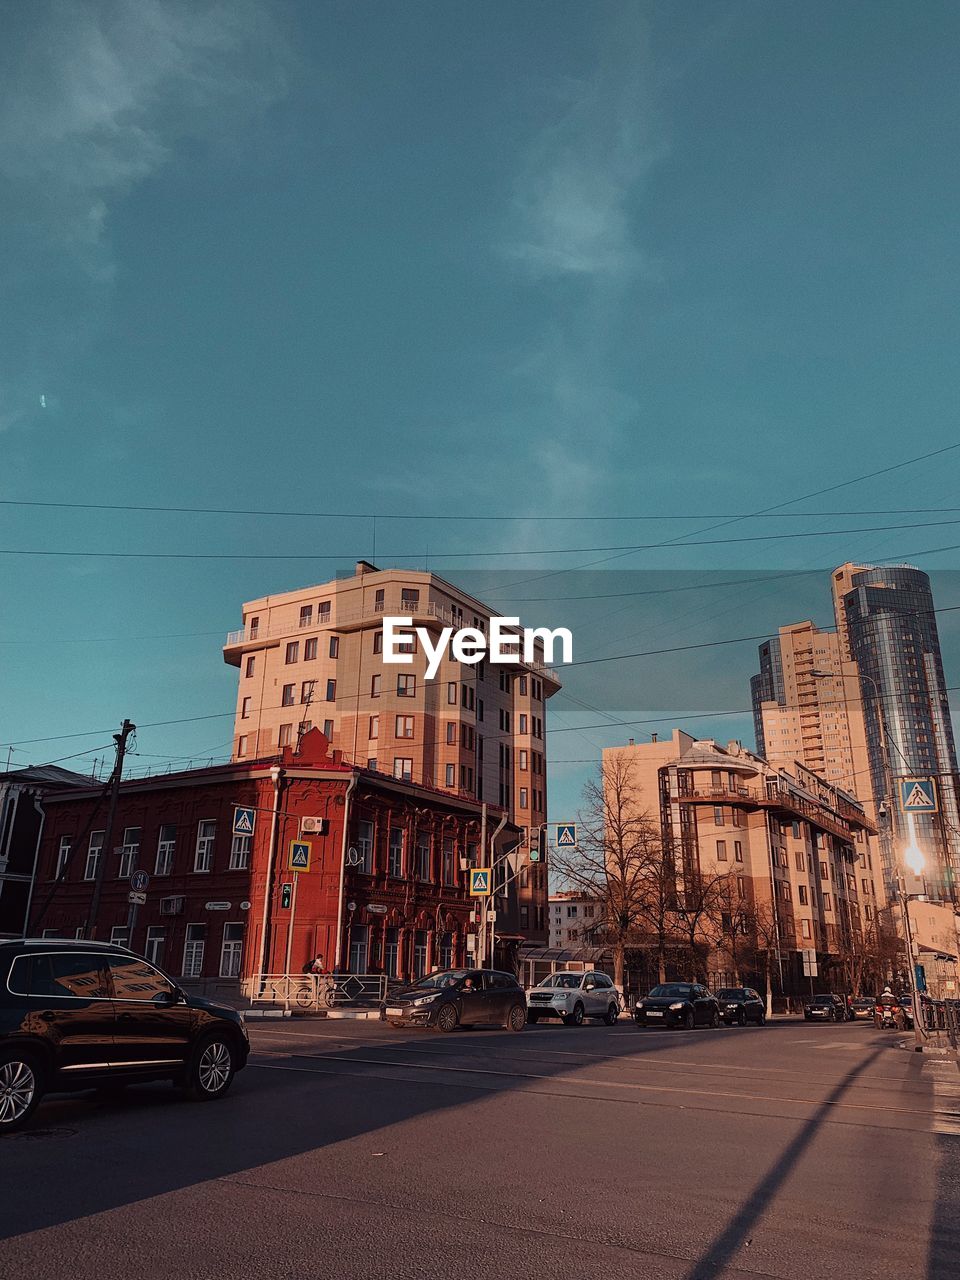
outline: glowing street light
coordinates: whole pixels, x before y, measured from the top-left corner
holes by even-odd
[[[914,875],[919,877],[922,873],[925,866],[925,859],[923,853],[915,842],[911,842],[903,851],[903,860],[906,866],[912,871]]]

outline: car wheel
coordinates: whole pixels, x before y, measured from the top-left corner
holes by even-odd
[[[437,1015],[435,1026],[440,1032],[447,1033],[454,1031],[458,1024],[458,1017],[456,1007],[452,1004],[447,1004],[442,1006]]]
[[[603,1019],[606,1025],[611,1026],[615,1025],[617,1023],[619,1016],[619,1010],[615,1005],[611,1004],[608,1009]]]
[[[527,1021],[532,1025],[537,1023],[539,1019],[539,1015],[537,1013],[529,1012],[527,1016]]]
[[[27,1055],[14,1051],[8,1051],[0,1055],[0,1135],[11,1132],[21,1127],[28,1121],[39,1102],[43,1092],[39,1069]]]
[[[202,1040],[195,1048],[188,1072],[186,1090],[189,1096],[200,1101],[214,1100],[224,1095],[231,1085],[235,1072],[234,1052],[231,1041],[222,1034],[216,1033]]]
[[[710,1025],[712,1029],[718,1029],[721,1024],[721,1017],[718,1009],[713,1009],[711,1016]]]
[[[688,1008],[684,1013],[682,1023],[685,1030],[693,1030],[695,1027],[695,1014],[693,1008]]]
[[[566,1026],[582,1026],[584,1019],[584,1006],[578,1001],[571,1014],[565,1016],[563,1020]]]
[[[524,1030],[527,1022],[527,1012],[525,1006],[516,1004],[511,1007],[504,1025],[506,1029],[515,1032],[520,1032]]]

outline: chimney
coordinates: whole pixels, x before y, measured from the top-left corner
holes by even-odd
[[[628,745],[632,748],[635,744],[635,740],[632,737],[628,739]]]
[[[655,731],[651,735],[651,742],[655,744],[658,740],[658,735]]]

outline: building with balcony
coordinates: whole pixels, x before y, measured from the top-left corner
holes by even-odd
[[[803,973],[802,952],[816,950],[823,981],[831,974],[840,990],[851,985],[858,956],[864,962],[878,910],[885,908],[875,830],[859,800],[801,765],[780,769],[735,741],[722,745],[712,740],[698,740],[678,729],[669,740],[606,749],[603,754],[605,770],[617,756],[626,768],[640,808],[659,831],[662,855],[676,889],[674,918],[681,922],[696,893],[708,887],[712,903],[702,916],[702,941],[709,952],[707,980],[716,985],[739,985],[739,981],[763,982],[756,965],[770,963],[774,993],[797,997],[810,990]]]
[[[521,828],[541,828],[547,817],[546,703],[561,686],[556,673],[536,657],[509,663],[460,663],[448,651],[434,680],[426,680],[427,657],[414,637],[410,642],[410,665],[383,662],[383,617],[404,617],[436,638],[443,627],[472,627],[488,635],[492,611],[485,605],[433,573],[381,569],[361,560],[352,575],[317,586],[269,596],[242,605],[243,628],[227,636],[223,659],[239,669],[233,756],[236,761],[260,758],[291,747],[312,727],[318,728],[346,761],[358,767],[487,805]],[[496,909],[503,935],[546,943],[547,889],[544,867],[523,867],[514,856],[504,860]]]
[[[580,892],[572,891],[563,891],[550,894],[549,899],[549,947],[556,949],[576,948],[591,945],[597,925],[603,920],[603,913],[596,901]]]
[[[187,983],[209,990],[239,988],[240,980],[266,974],[303,973],[318,955],[328,971],[412,978],[436,968],[465,963],[474,952],[475,908],[468,891],[469,866],[477,864],[483,834],[484,808],[476,801],[348,764],[316,730],[304,736],[298,756],[289,747],[270,757],[149,778],[132,779],[121,783],[112,848],[104,849],[106,802],[103,787],[88,784],[46,795],[28,931],[45,936],[76,936],[88,925],[94,884],[102,861],[102,895],[95,936],[131,946]],[[147,871],[150,882],[131,932],[128,896],[133,870]],[[310,842],[309,868],[298,872],[291,868],[291,842]],[[518,842],[520,832],[513,824],[503,824],[496,837],[496,852]],[[237,835],[233,818],[238,807],[254,811],[253,832]],[[496,961],[509,964],[516,949],[501,941]]]

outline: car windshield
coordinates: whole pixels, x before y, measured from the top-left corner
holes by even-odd
[[[862,1008],[871,1007],[874,1003],[873,999],[868,997],[859,997],[854,999],[853,1003],[855,1007]]]
[[[566,988],[568,989],[579,988],[582,980],[582,974],[574,973],[556,973],[541,981],[538,985],[542,987]]]
[[[665,997],[680,998],[689,996],[691,989],[688,984],[675,984],[661,984],[654,987],[650,992],[650,996],[654,998],[661,997]]]
[[[811,1004],[830,1004],[834,1003],[834,998],[829,995],[815,995],[812,999]]]
[[[415,988],[428,988],[432,989],[443,988],[455,985],[467,976],[468,971],[445,971],[426,976],[413,984]]]
[[[742,989],[721,989],[717,994],[717,999],[732,1001],[741,1001],[746,999],[746,992]]]

